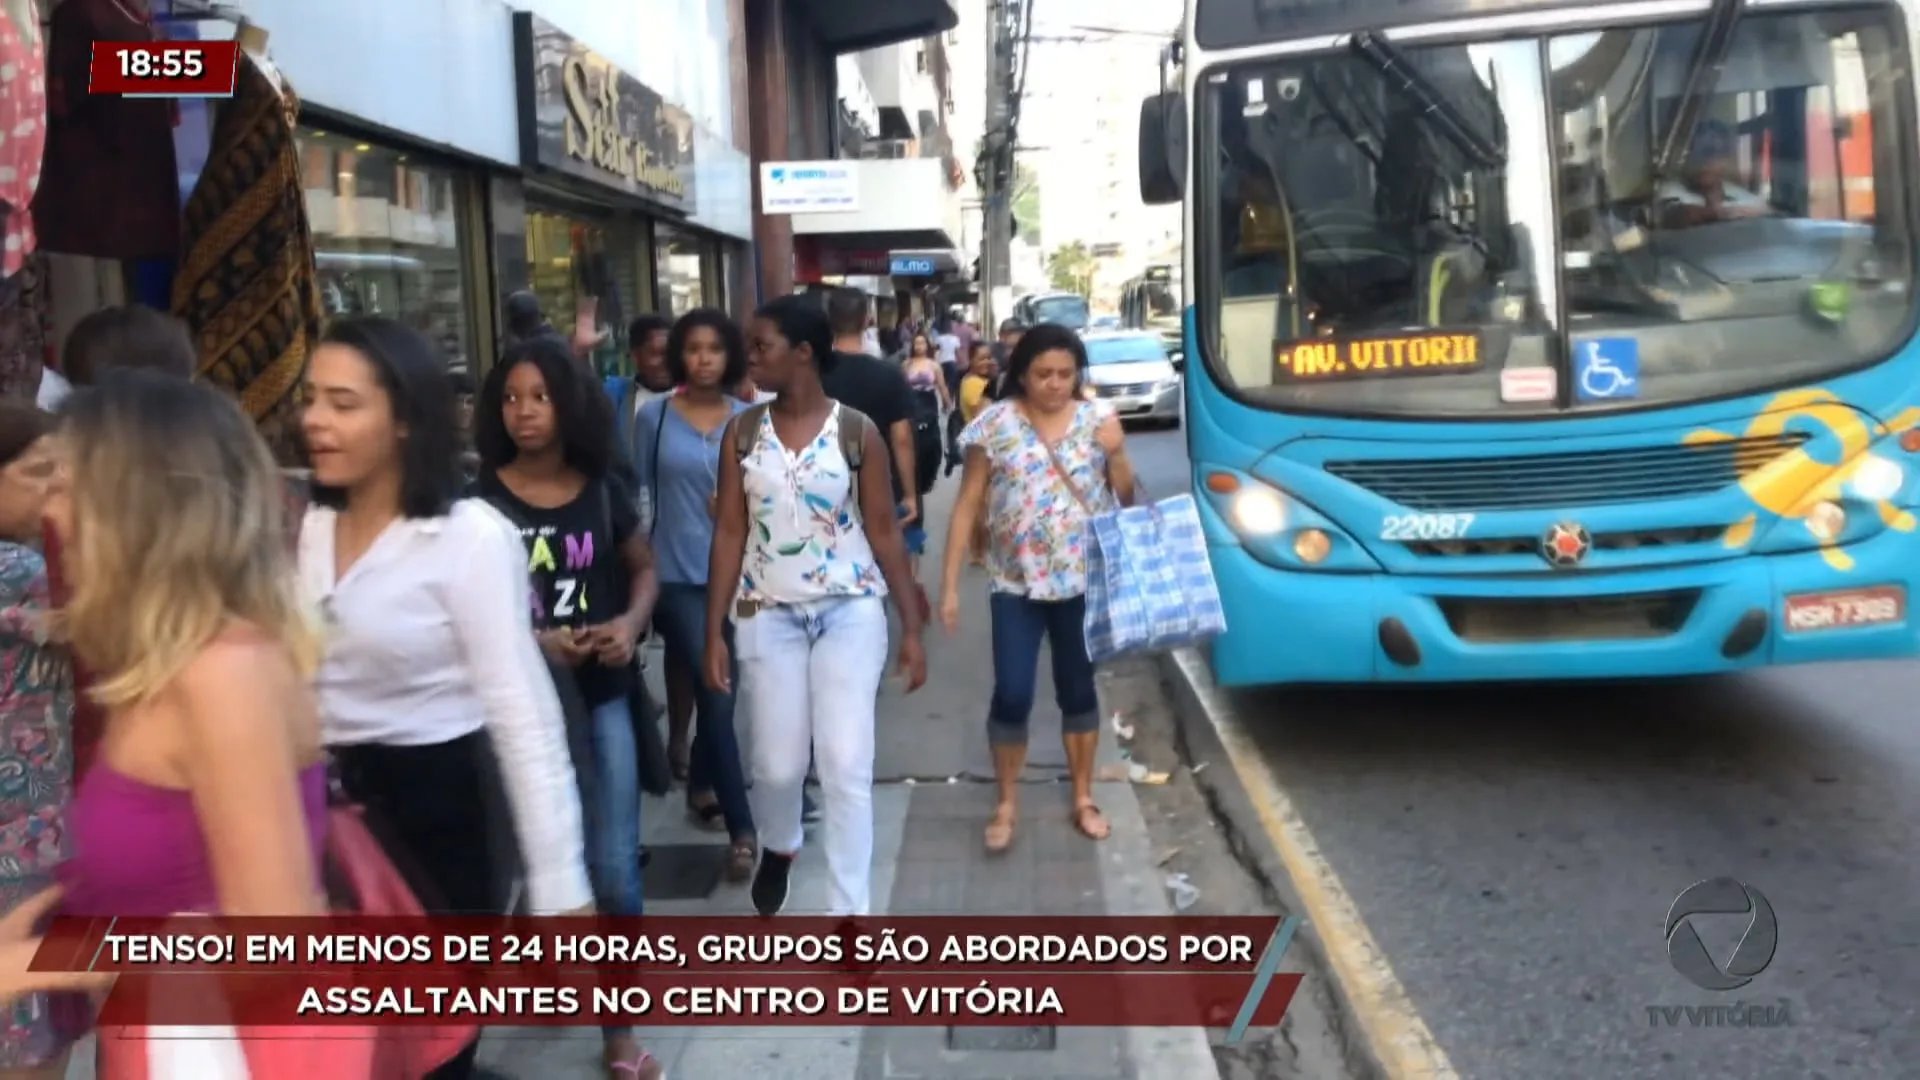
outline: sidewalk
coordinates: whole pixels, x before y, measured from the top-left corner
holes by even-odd
[[[1098,783],[1095,797],[1112,824],[1112,836],[1098,844],[1080,837],[1069,820],[1069,796],[1048,667],[1043,658],[1026,792],[1016,846],[989,863],[980,836],[995,801],[983,722],[991,669],[984,583],[976,570],[969,580],[960,634],[928,630],[929,683],[910,697],[890,678],[881,698],[876,760],[874,883],[877,914],[1165,915],[1172,912],[1156,871],[1138,801],[1129,783]],[[1218,1074],[1202,1029],[926,1029],[656,1028],[640,1032],[673,1080],[768,1074],[784,1080],[1041,1080],[1209,1080]],[[709,865],[716,882],[726,839],[688,824],[678,793],[646,802],[643,832],[655,853],[648,877],[648,912],[663,914],[750,913],[745,887],[720,884],[707,896],[665,900],[668,868],[683,859]],[[599,1034],[595,1029],[509,1029],[488,1032],[482,1063],[512,1080],[602,1080]],[[795,865],[791,911],[824,911],[827,897],[826,870],[817,847],[809,846]],[[920,575],[930,587],[937,583],[938,552],[958,476],[944,480],[928,499],[933,538]],[[1101,761],[1120,760],[1109,739]],[[819,842],[817,826],[809,829],[809,845]],[[685,857],[673,845],[695,845]]]

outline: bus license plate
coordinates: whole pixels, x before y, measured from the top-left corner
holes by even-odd
[[[1784,616],[1788,632],[1803,632],[1902,622],[1906,615],[1906,595],[1903,586],[1884,585],[1858,589],[1794,595],[1786,598]]]

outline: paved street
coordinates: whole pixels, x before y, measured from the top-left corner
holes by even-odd
[[[1572,1077],[1783,1079],[1915,1076],[1919,1054],[1920,952],[1915,822],[1920,820],[1920,669],[1907,663],[1787,669],[1728,679],[1630,686],[1555,686],[1470,690],[1213,692],[1188,656],[1207,715],[1182,715],[1191,741],[1236,749],[1232,781],[1248,798],[1234,829],[1253,836],[1289,901],[1310,919],[1306,937],[1327,955],[1359,1031],[1396,1076],[1501,1080]],[[1668,965],[1663,920],[1677,893],[1695,881],[1725,874],[1759,887],[1777,912],[1780,944],[1773,965],[1742,990],[1718,995],[1693,988]],[[1788,1005],[1791,1027],[1764,1028],[1650,1025],[1649,1007],[1732,1005]],[[1184,445],[1178,434],[1135,436],[1133,453],[1158,494],[1185,487]],[[1716,956],[1727,957],[1745,920],[1706,920],[1701,934]],[[1274,648],[1313,647],[1275,634]]]

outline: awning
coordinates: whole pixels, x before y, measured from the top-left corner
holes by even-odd
[[[835,55],[858,52],[944,33],[958,26],[958,14],[949,0],[795,0],[820,43]]]

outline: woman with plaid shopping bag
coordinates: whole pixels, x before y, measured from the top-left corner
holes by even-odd
[[[1130,501],[1135,482],[1120,423],[1108,405],[1083,396],[1088,358],[1079,335],[1062,326],[1043,325],[1028,329],[1007,358],[1003,398],[983,410],[960,435],[966,462],[944,554],[941,618],[950,631],[959,625],[962,564],[976,523],[985,517],[995,684],[986,717],[1000,799],[983,837],[989,852],[1005,851],[1013,841],[1019,781],[1024,769],[1041,641],[1048,642],[1072,788],[1074,827],[1091,840],[1105,839],[1110,826],[1093,799],[1092,782],[1100,728],[1094,672],[1084,637],[1092,518]]]

